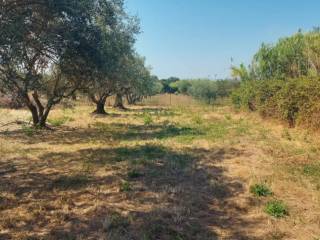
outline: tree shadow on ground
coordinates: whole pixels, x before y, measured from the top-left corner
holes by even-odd
[[[205,132],[198,128],[192,127],[179,126],[171,124],[155,124],[147,126],[145,125],[132,124],[112,123],[109,124],[97,122],[88,128],[77,129],[68,127],[62,127],[56,131],[38,131],[26,132],[23,129],[11,131],[0,132],[0,136],[6,137],[7,139],[18,140],[30,145],[34,144],[45,143],[56,145],[58,144],[71,145],[83,143],[87,143],[90,141],[105,143],[109,143],[115,141],[129,141],[160,139],[158,140],[173,138],[178,136],[182,137],[187,136],[199,137],[205,135]]]
[[[147,144],[127,148],[83,149],[73,153],[49,153],[39,157],[42,161],[51,157],[53,161],[65,160],[64,172],[53,172],[41,173],[30,166],[17,166],[14,173],[4,173],[0,181],[2,186],[1,190],[6,192],[19,193],[11,208],[25,208],[33,213],[33,218],[21,219],[6,228],[6,236],[14,237],[17,232],[26,233],[26,239],[135,239],[165,240],[178,239],[254,239],[247,235],[248,230],[256,225],[260,219],[249,221],[243,217],[246,213],[233,198],[242,193],[245,189],[240,180],[228,177],[225,169],[219,166],[221,162],[245,153],[233,148],[218,148],[210,150],[199,148],[188,148],[177,150],[153,144]],[[91,171],[82,174],[68,173],[67,169],[70,165],[84,162],[90,166]],[[117,167],[111,174],[100,176],[95,173],[111,164]],[[121,183],[126,183],[129,187],[122,191],[118,191]],[[140,174],[128,174],[133,171]]]

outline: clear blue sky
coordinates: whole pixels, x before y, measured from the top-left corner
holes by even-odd
[[[153,73],[162,78],[173,76],[183,78],[212,77],[223,78],[230,76],[231,57],[235,64],[244,63],[249,64],[253,55],[258,49],[262,42],[271,43],[281,37],[289,35],[301,29],[305,31],[315,26],[320,26],[320,0],[126,0],[126,7],[131,14],[138,15],[141,21],[142,32],[139,36],[136,46],[139,53],[147,58],[147,62],[153,69]]]

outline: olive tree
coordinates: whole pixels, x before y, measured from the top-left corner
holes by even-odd
[[[67,0],[5,0],[1,2],[0,15],[0,87],[3,92],[17,92],[32,114],[33,124],[40,127],[44,127],[50,111],[54,105],[58,103],[64,98],[73,95],[76,90],[86,85],[91,74],[98,65],[100,58],[98,48],[101,36],[93,15],[102,6],[107,7],[107,1],[79,0],[81,1]]]
[[[125,90],[125,94],[128,104],[135,104],[143,100],[143,98],[154,95],[160,93],[162,85],[156,76],[151,75],[150,68],[146,67],[145,58],[144,58],[137,55],[132,59],[131,64],[128,68],[128,72],[127,76],[128,82],[128,86]]]
[[[91,100],[96,104],[96,109],[93,113],[100,114],[106,114],[105,105],[107,98],[115,94],[117,94],[119,101],[119,94],[123,92],[123,86],[125,86],[127,81],[126,76],[128,65],[128,59],[134,52],[134,45],[136,38],[136,36],[139,32],[139,24],[137,18],[130,16],[125,12],[123,2],[118,0],[113,2],[112,8],[113,16],[113,21],[106,25],[97,21],[102,33],[102,43],[100,47],[100,51],[102,58],[102,68],[93,76],[93,80],[86,92]],[[99,12],[95,14],[98,21],[103,15],[103,13]]]

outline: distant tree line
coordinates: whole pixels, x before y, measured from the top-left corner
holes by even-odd
[[[196,79],[186,80],[181,80],[178,78],[173,77],[161,80],[162,86],[162,93],[173,93],[187,95],[194,97],[196,99],[200,100],[209,104],[214,102],[218,98],[222,98],[230,96],[233,90],[237,88],[239,84],[238,80],[227,79],[223,80]]]
[[[234,77],[241,80],[241,86],[232,94],[233,103],[238,107],[260,112],[262,116],[271,117],[275,117],[286,121],[293,128],[297,123],[320,129],[320,33],[319,28],[315,28],[314,30],[306,33],[299,32],[289,37],[280,39],[276,44],[263,44],[253,58],[251,65],[247,67],[242,64],[238,67],[232,66],[232,73]]]

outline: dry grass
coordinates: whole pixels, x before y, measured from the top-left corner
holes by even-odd
[[[262,120],[256,116],[235,112],[227,106],[203,106],[188,98],[173,95],[168,108],[168,95],[147,100],[148,105],[132,107],[127,111],[116,111],[108,108],[109,115],[105,117],[91,116],[92,106],[80,103],[73,109],[56,109],[49,117],[54,124],[55,131],[35,131],[26,125],[11,124],[0,129],[0,239],[172,239],[316,239],[320,237],[320,206],[319,202],[320,177],[317,173],[319,149],[317,137],[302,130],[289,130],[282,126]],[[264,212],[265,204],[272,199],[282,200],[288,206],[289,216],[282,219],[274,219]],[[0,109],[0,124],[17,120],[29,122],[29,112]],[[261,199],[250,193],[250,186],[265,182],[274,194]]]

